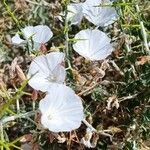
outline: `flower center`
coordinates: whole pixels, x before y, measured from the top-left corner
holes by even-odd
[[[55,77],[57,76],[51,75],[47,78],[49,82],[56,82],[57,78]]]
[[[49,115],[47,116],[48,120],[52,120],[52,115]]]

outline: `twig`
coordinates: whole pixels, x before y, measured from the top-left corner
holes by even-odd
[[[108,130],[104,130],[98,131],[90,124],[84,119],[82,120],[85,125],[93,132],[97,133],[101,135],[109,137],[112,142],[112,135],[111,135],[107,133],[104,132],[108,132]],[[111,132],[110,129],[109,132]]]
[[[150,108],[150,105],[146,105],[145,108]]]
[[[94,85],[83,91],[77,94],[79,96],[80,96],[89,91],[96,87],[99,83],[95,83]]]
[[[120,69],[116,63],[112,60],[110,62],[112,65],[116,70],[117,71],[121,74],[119,75],[122,75],[123,77],[124,74]]]
[[[110,141],[112,141],[112,135],[111,135],[107,133],[105,133],[105,129],[104,131],[99,131],[98,133],[101,135],[106,136],[110,138]]]
[[[91,131],[96,132],[98,131],[90,124],[84,119],[82,120],[83,122]]]
[[[119,102],[120,102],[131,99],[135,98],[138,94],[133,94],[135,95],[130,95],[125,97],[119,98]]]

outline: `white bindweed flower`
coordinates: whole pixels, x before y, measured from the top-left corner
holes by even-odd
[[[74,36],[77,41],[74,45],[73,43],[73,49],[82,56],[86,58],[87,59],[94,61],[95,60],[102,60],[106,58],[106,57],[110,55],[113,50],[112,44],[110,43],[111,41],[111,39],[103,32],[99,30],[95,29],[96,30],[86,29],[87,30],[82,30]]]
[[[49,129],[50,131],[57,132],[67,132],[71,131],[80,127],[82,119],[83,119],[83,108],[81,100],[74,92],[72,89],[64,85],[56,85],[51,88],[49,93],[47,94],[45,98],[41,100],[39,104],[39,108],[41,112],[42,116],[41,117],[41,123],[44,127]]]
[[[82,3],[76,3],[78,4],[72,3],[68,5],[67,8],[68,12],[67,16],[67,20],[71,22],[71,24],[77,25],[75,24],[80,24],[83,17],[82,8]]]
[[[99,6],[102,5],[111,5],[111,2],[108,0],[86,0],[83,4],[83,13],[86,19],[91,22],[95,25],[97,26],[101,26],[103,27],[113,23],[117,18],[118,16],[116,11],[115,8],[114,8],[110,6]]]
[[[21,30],[22,34],[24,39],[20,38],[20,36],[17,32],[16,34],[13,38],[12,36],[12,43],[17,45],[21,44],[26,43],[28,42],[31,47],[33,42],[34,46],[33,44],[34,49],[39,49],[41,45],[41,44],[45,44],[46,43],[50,40],[53,35],[53,34],[51,30],[48,26],[44,25],[38,25],[36,26],[28,26],[22,29]]]
[[[28,74],[28,78],[30,79],[28,83],[31,87],[37,90],[39,90],[45,92],[54,84],[60,84],[64,83],[65,78],[66,74],[65,69],[61,64],[64,60],[64,53],[58,52],[52,52],[46,55],[42,55],[35,58],[32,62],[29,68]]]

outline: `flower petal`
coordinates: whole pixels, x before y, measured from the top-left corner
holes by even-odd
[[[63,83],[65,80],[66,76],[66,72],[64,67],[60,65],[59,65],[53,70],[53,74],[56,78],[57,83]]]
[[[40,101],[39,105],[39,109],[40,109],[42,114],[41,121],[41,122],[46,129],[47,127],[50,131],[57,132],[70,131],[75,129],[79,127],[83,118],[83,108],[82,103],[79,97],[75,94],[73,90],[68,87],[64,85],[59,85],[61,84],[54,86],[53,86],[48,93],[45,98]]]
[[[111,42],[110,44],[111,39],[103,32],[99,30],[95,29],[96,30],[86,29],[88,30],[83,30],[76,34],[75,37],[75,39],[79,40],[74,44],[73,45],[73,49],[78,53],[84,57],[90,60],[100,60],[104,59],[109,55],[110,55],[113,49]]]
[[[116,11],[115,8],[114,8],[110,6],[99,6],[101,3],[101,5],[105,5],[105,3],[102,1],[96,0],[90,1],[92,0],[86,0],[83,4],[83,13],[86,19],[93,23],[94,25],[99,26],[106,26],[113,23],[113,22],[117,20],[118,16]],[[109,0],[105,1],[107,2],[106,4],[110,4],[111,6],[111,2]]]
[[[28,39],[35,34],[34,29],[34,27],[32,26],[28,26],[26,27],[21,30],[25,38]]]
[[[62,84],[63,83],[65,79],[66,73],[65,69],[61,64],[64,59],[64,53],[57,52],[53,52],[46,55],[42,55],[35,58],[30,65],[28,73],[28,78],[32,78],[29,81],[29,85],[35,89],[38,90],[42,90],[40,91],[46,92],[50,86],[54,83],[58,83]]]
[[[46,55],[40,55],[42,56],[37,56],[32,62],[30,65],[28,73],[30,77],[31,76],[37,73],[38,75],[38,73],[42,73],[46,76],[48,76],[50,71],[48,67],[48,65],[46,59]]]
[[[65,55],[64,53],[60,52],[52,52],[46,55],[46,56],[48,63],[49,67],[50,65],[51,70],[53,70],[64,61]]]
[[[75,24],[80,24],[83,17],[82,8],[82,3],[75,4],[73,3],[67,6],[68,13],[67,16],[67,20],[71,22],[71,24],[77,25]]]
[[[12,42],[13,44],[17,44],[17,45],[21,44],[26,40],[21,39],[19,35],[20,34],[16,34],[16,35],[12,37]]]
[[[36,90],[40,90],[40,91],[44,92],[48,91],[51,86],[52,83],[48,81],[48,78],[47,80],[44,74],[37,73],[39,74],[32,75],[34,76],[29,78],[31,79],[28,81],[28,83],[29,85]]]
[[[44,25],[39,25],[34,27],[34,31],[35,35],[33,37],[33,41],[37,42],[38,43],[44,43],[48,42],[53,35],[52,31],[51,30],[48,26]]]

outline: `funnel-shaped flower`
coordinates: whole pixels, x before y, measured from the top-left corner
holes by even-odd
[[[108,55],[110,55],[113,49],[111,42],[110,44],[111,39],[103,32],[99,30],[95,29],[96,30],[86,29],[81,31],[75,35],[75,39],[78,41],[74,44],[73,45],[73,49],[82,56],[88,59],[93,61],[96,60],[101,60],[105,59]]]
[[[111,6],[111,2],[108,0],[86,0],[83,4],[83,13],[86,19],[93,23],[94,25],[99,26],[106,26],[113,23],[117,18],[118,16],[116,11],[115,8],[111,7]],[[99,6],[101,5],[110,5],[110,6]]]
[[[51,30],[48,26],[44,25],[39,25],[34,27],[32,26],[28,26],[22,29],[21,29],[24,39],[21,39],[18,33],[13,37],[12,38],[12,43],[15,44],[22,44],[27,42],[28,41],[30,46],[32,46],[32,40],[34,45],[34,49],[39,49],[42,43],[43,44],[44,44],[50,40],[53,35],[52,31]]]
[[[71,22],[71,24],[77,25],[75,24],[80,24],[83,17],[82,8],[82,3],[78,3],[74,4],[76,3],[72,3],[68,5],[67,8],[68,12],[67,16],[67,20]]]
[[[28,78],[30,78],[29,82],[28,82],[30,86],[37,90],[39,90],[45,92],[55,83],[56,85],[56,83],[60,84],[64,82],[66,74],[65,69],[61,64],[64,60],[64,53],[58,52],[52,52],[46,55],[42,55],[35,58],[32,62],[29,68],[28,74]]]
[[[75,129],[79,128],[81,124],[81,122],[83,118],[83,108],[82,103],[80,99],[74,92],[72,89],[64,85],[56,85],[51,88],[49,93],[47,94],[45,98],[41,100],[39,104],[39,108],[42,114],[41,118],[41,122],[44,127],[49,129],[50,131],[57,132],[68,132]]]

